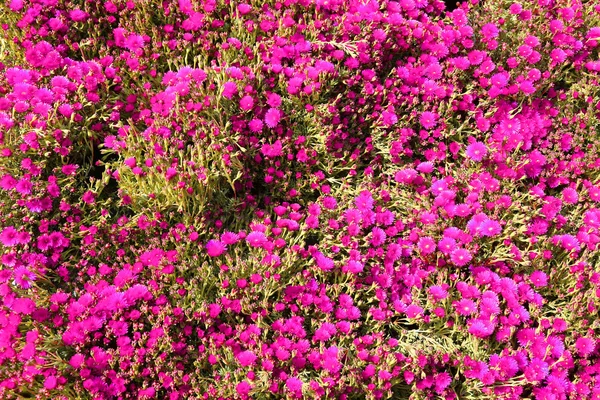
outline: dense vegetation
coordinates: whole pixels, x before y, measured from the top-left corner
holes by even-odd
[[[467,1],[451,12],[438,0],[247,0],[164,0],[10,0],[0,5],[0,362],[0,397],[52,399],[277,399],[281,398],[334,399],[600,399],[600,208],[600,4],[593,0]]]

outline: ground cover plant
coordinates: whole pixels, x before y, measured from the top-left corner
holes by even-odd
[[[441,1],[419,0],[199,0],[157,1],[9,0],[0,4],[0,397],[6,399],[600,399],[600,207],[600,4],[594,0],[466,1],[450,12]]]

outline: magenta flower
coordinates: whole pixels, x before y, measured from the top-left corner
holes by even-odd
[[[331,271],[334,267],[335,265],[333,260],[332,259],[325,256],[321,253],[317,252],[314,256],[315,259],[318,267],[323,271]]]
[[[222,93],[224,97],[231,100],[237,93],[238,89],[236,83],[232,81],[227,81],[223,86],[223,91]]]
[[[433,238],[429,237],[423,237],[421,238],[420,238],[417,245],[419,249],[422,254],[427,255],[434,253],[436,249],[436,244]]]
[[[349,272],[355,274],[362,272],[364,268],[364,266],[361,262],[354,260],[349,260],[347,264],[345,269]]]
[[[263,232],[257,231],[253,231],[247,235],[246,238],[247,243],[252,247],[261,247],[266,241],[267,243],[267,238],[265,234]]]
[[[8,247],[12,247],[18,244],[18,233],[17,231],[14,227],[10,226],[6,228],[0,233],[0,241],[4,246]]]
[[[438,249],[444,254],[449,254],[453,252],[451,251],[454,251],[456,247],[456,240],[453,238],[449,237],[445,237],[439,241],[438,244]]]
[[[452,380],[448,372],[443,372],[441,373],[436,375],[435,378],[435,392],[438,394],[442,394],[446,388],[450,386]]]
[[[36,277],[35,273],[31,272],[25,266],[20,266],[14,269],[14,280],[17,285],[24,289],[27,289],[31,287],[31,282],[35,281],[37,277]]]
[[[489,23],[484,25],[481,29],[481,34],[487,39],[491,39],[495,38],[499,35],[499,31],[496,25],[492,23]]]
[[[567,187],[562,192],[563,199],[565,203],[571,204],[575,204],[578,202],[579,198],[577,191],[573,188]]]
[[[384,230],[378,227],[374,227],[372,231],[372,236],[370,242],[372,246],[377,247],[381,246],[385,241],[387,237],[387,236]]]
[[[206,245],[207,254],[212,257],[216,257],[219,256],[225,252],[227,248],[225,244],[220,241],[216,240],[210,240]]]
[[[270,107],[274,108],[278,108],[281,104],[281,98],[278,94],[274,93],[271,93],[267,95],[267,103]]]
[[[226,245],[234,244],[238,242],[240,238],[238,234],[237,234],[233,232],[226,231],[228,232],[224,232],[221,236],[221,242],[225,244]]]
[[[538,358],[534,358],[536,359],[531,360],[529,364],[525,367],[524,371],[524,375],[526,379],[530,382],[540,382],[547,377],[549,372],[549,364]]]
[[[258,357],[251,351],[246,350],[248,351],[243,351],[237,354],[236,357],[240,363],[243,367],[247,367],[253,365]]]
[[[471,159],[475,161],[481,161],[487,154],[487,148],[484,143],[479,142],[475,142],[468,145],[466,151],[466,155]]]
[[[422,111],[419,121],[422,126],[427,129],[430,129],[436,126],[437,124],[438,115],[435,113],[427,111],[423,112]]]
[[[269,128],[274,128],[279,124],[281,117],[281,112],[277,109],[275,108],[271,108],[266,112],[264,120],[266,124]]]
[[[244,380],[242,381],[236,385],[236,390],[239,395],[243,397],[247,397],[252,388],[252,387],[248,381]]]
[[[335,210],[337,206],[337,202],[335,198],[330,196],[326,196],[328,197],[323,198],[323,207],[329,210]]]
[[[300,396],[302,392],[302,390],[303,382],[299,379],[295,377],[288,377],[286,381],[286,388],[296,396]]]
[[[451,260],[455,265],[460,266],[465,266],[471,261],[472,257],[471,253],[467,250],[463,248],[458,248],[451,252]]]
[[[575,343],[575,347],[578,353],[581,357],[586,357],[588,356],[594,351],[595,347],[595,340],[591,338],[583,337],[581,337],[577,339]]]
[[[397,123],[398,119],[397,115],[392,111],[383,111],[382,115],[383,121],[384,126],[389,127],[390,127]]]
[[[261,132],[263,128],[263,122],[259,119],[257,119],[255,118],[248,123],[248,126],[251,132],[256,133]]]
[[[95,198],[94,193],[88,190],[88,191],[85,192],[82,198],[83,201],[87,204],[92,204],[95,202]]]
[[[405,314],[406,312],[407,317],[413,319],[413,318],[417,318],[422,315],[424,311],[423,308],[419,306],[414,304],[410,304],[406,309]]]
[[[254,100],[253,100],[252,96],[247,95],[243,97],[242,98],[239,104],[241,109],[245,111],[249,111],[253,108],[254,104]]]
[[[530,276],[530,280],[534,286],[539,287],[543,287],[547,286],[548,282],[548,279],[546,274],[542,271],[534,271]]]
[[[464,316],[471,315],[477,312],[477,306],[475,302],[469,299],[461,299],[461,300],[453,302],[453,307],[457,310],[458,314]]]
[[[488,219],[481,223],[479,227],[479,232],[481,236],[489,237],[493,237],[496,236],[501,233],[502,229],[502,228],[499,222],[492,220]]]
[[[488,320],[484,319],[473,319],[469,321],[469,325],[468,332],[474,336],[479,338],[483,338],[488,337],[492,335],[494,331],[494,327],[493,323]]]

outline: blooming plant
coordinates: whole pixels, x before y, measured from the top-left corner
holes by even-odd
[[[440,0],[202,0],[154,1],[7,0],[0,8],[0,398],[87,399],[589,399],[600,397],[600,4],[589,0],[468,1],[449,11]]]

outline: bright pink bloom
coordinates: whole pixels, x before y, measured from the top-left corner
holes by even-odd
[[[459,315],[465,316],[473,314],[477,312],[477,306],[475,302],[469,299],[461,299],[461,300],[453,302],[453,306],[457,311]]]
[[[243,397],[247,397],[252,387],[248,381],[244,380],[245,381],[242,381],[236,385],[236,390],[239,395]]]
[[[433,238],[429,237],[423,237],[419,239],[418,243],[418,247],[421,253],[425,255],[432,254],[436,249],[436,244]]]
[[[547,286],[548,280],[547,275],[542,271],[535,271],[530,275],[530,279],[533,285],[537,287],[542,287]]]
[[[419,121],[422,126],[427,129],[434,128],[437,124],[438,115],[435,113],[427,111],[423,112],[422,111]]]
[[[261,132],[263,127],[263,122],[259,119],[252,119],[248,124],[248,126],[251,132],[256,133]]]
[[[254,101],[252,97],[253,96],[247,95],[240,100],[240,108],[245,111],[249,111],[253,108],[254,104]]]
[[[215,240],[210,240],[206,245],[207,254],[212,257],[216,257],[219,256],[225,252],[227,247],[221,241]]]
[[[302,390],[303,382],[299,379],[295,377],[288,377],[286,381],[286,386],[289,391],[293,392],[296,396],[300,396],[302,392]]]
[[[224,84],[223,89],[223,96],[228,99],[232,99],[234,95],[236,95],[238,90],[237,87],[236,83],[232,81],[229,81]]]
[[[451,260],[455,265],[460,266],[464,266],[468,264],[471,260],[472,256],[469,251],[463,248],[456,248],[451,254]]]
[[[245,367],[250,366],[254,364],[257,358],[257,356],[251,351],[245,351],[238,353],[236,357],[242,366]]]
[[[281,113],[278,109],[274,108],[270,108],[266,113],[264,118],[266,125],[270,128],[274,128],[279,124],[281,117]]]
[[[267,95],[267,103],[270,107],[274,108],[278,108],[281,104],[281,98],[278,94],[274,93],[271,93]]]
[[[90,191],[86,191],[83,196],[82,199],[85,203],[89,204],[93,204],[95,201],[94,193]]]
[[[582,357],[586,357],[592,353],[594,351],[595,347],[595,343],[594,339],[585,337],[581,337],[576,341],[575,346],[579,355]]]
[[[0,241],[4,246],[9,247],[15,246],[18,242],[18,233],[14,227],[10,226],[6,228],[0,233]]]
[[[484,143],[478,142],[474,142],[467,146],[466,153],[467,156],[471,159],[475,161],[481,161],[487,154],[487,148]]]
[[[266,241],[267,243],[267,238],[265,234],[262,232],[254,231],[250,233],[249,233],[246,238],[247,243],[252,247],[261,247]]]

